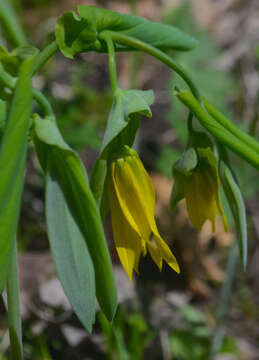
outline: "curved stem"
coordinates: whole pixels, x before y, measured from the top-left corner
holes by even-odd
[[[118,33],[111,31],[105,31],[105,33],[109,34],[113,40],[121,44],[123,44],[135,49],[143,51],[151,55],[159,60],[168,66],[172,69],[186,82],[194,96],[195,96],[200,103],[202,103],[201,97],[198,89],[184,68],[173,60],[170,56],[166,54],[162,51],[144,42],[128,36]]]
[[[112,90],[114,92],[119,88],[117,79],[116,60],[114,45],[111,37],[108,31],[105,31],[101,33],[99,37],[106,42],[108,50],[109,62],[109,68],[110,78]]]
[[[51,43],[37,55],[32,71],[32,75],[33,75],[47,62],[49,58],[55,54],[58,50],[58,47],[55,41]],[[12,89],[15,87],[16,82],[16,78],[11,76],[10,74],[5,71],[1,63],[0,65],[0,82],[6,87]]]
[[[45,116],[50,116],[55,117],[51,105],[45,96],[39,90],[33,89],[33,97],[35,101],[36,101],[43,111]],[[0,83],[1,83],[6,87],[13,90],[16,84],[16,78],[13,77],[6,72],[5,71],[1,64],[0,65]]]
[[[13,77],[6,72],[3,67],[1,63],[0,64],[0,83],[1,83],[6,87],[11,89],[15,87],[16,82],[16,78]]]
[[[39,90],[33,89],[32,93],[33,97],[34,101],[35,100],[42,110],[44,114],[44,117],[49,116],[56,118],[55,117],[53,110],[50,103],[45,96]]]
[[[197,119],[204,128],[222,144],[226,146],[257,169],[259,170],[259,159],[258,152],[256,152],[251,143],[247,142],[247,138],[242,136],[238,137],[233,133],[222,125],[220,121],[217,120],[217,118],[213,117],[207,112],[206,108],[201,106],[201,105],[193,95],[188,91],[180,91],[182,92],[175,93],[176,97],[185,105],[187,106]]]
[[[51,57],[59,50],[57,45],[56,42],[57,41],[53,41],[37,55],[33,68],[32,73],[34,75],[48,60]]]

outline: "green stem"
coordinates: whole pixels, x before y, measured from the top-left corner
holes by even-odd
[[[35,89],[32,90],[33,99],[35,100],[42,110],[44,114],[44,117],[49,116],[56,118],[54,113],[52,107],[50,103],[47,99],[43,93]]]
[[[7,279],[7,289],[8,311],[8,320],[9,332],[11,351],[11,360],[18,360],[22,359],[22,332],[21,323],[20,308],[19,287],[18,268],[17,249],[16,240],[15,240],[11,258],[11,262]]]
[[[109,33],[112,39],[117,42],[147,53],[156,58],[168,66],[173,70],[186,82],[194,96],[195,96],[200,103],[202,103],[200,94],[198,89],[184,68],[173,60],[170,56],[166,54],[162,51],[140,40],[138,40],[129,36],[123,35],[123,34],[111,31],[105,31],[105,33]]]
[[[35,61],[32,71],[32,75],[33,75],[47,62],[49,58],[55,54],[58,50],[58,47],[55,41],[53,41],[37,55]],[[0,82],[5,86],[11,89],[15,87],[17,79],[13,77],[8,73],[3,68],[2,64],[0,64]]]
[[[57,45],[56,42],[57,41],[53,41],[37,55],[32,71],[33,75],[47,62],[50,57],[51,57],[59,50]]]
[[[33,98],[38,104],[41,108],[43,110],[44,116],[54,116],[54,113],[50,103],[49,102],[45,96],[39,91],[35,89],[33,89]],[[0,83],[1,83],[6,87],[11,89],[15,89],[14,88],[16,84],[16,78],[13,77],[6,72],[5,71],[1,64],[0,65]]]
[[[13,8],[12,9],[11,1],[9,0],[0,0],[0,20],[7,32],[14,46],[20,46],[27,45],[28,43],[27,38],[19,21]]]
[[[135,52],[131,54],[130,76],[130,86],[132,89],[136,88],[137,84],[137,76],[140,65],[140,54]],[[137,0],[130,0],[130,4],[131,14],[136,15],[137,15]]]
[[[109,62],[109,69],[111,85],[113,93],[119,88],[117,79],[116,60],[115,51],[113,41],[108,31],[105,31],[101,33],[99,37],[106,42],[108,50]]]
[[[217,325],[212,341],[210,356],[210,360],[214,359],[216,354],[220,351],[224,339],[225,331],[225,319],[230,300],[231,294],[234,278],[237,261],[238,255],[238,249],[237,244],[233,244],[229,252],[227,265],[226,272],[226,278],[222,286],[220,296],[219,302],[217,310]]]
[[[0,64],[0,83],[1,83],[6,87],[12,89],[15,87],[17,79],[13,77],[6,72],[3,67],[1,63]]]
[[[219,123],[226,129],[229,131],[238,138],[245,143],[255,151],[259,154],[259,144],[257,140],[247,133],[239,128],[238,126],[233,123],[225,116],[212,106],[209,102],[204,99],[203,98],[203,102],[206,109],[209,114]]]
[[[201,106],[201,105],[189,91],[182,91],[175,94],[178,99],[184,104],[185,104],[194,115],[203,127],[221,143],[225,145],[230,149],[257,169],[259,170],[259,159],[258,152],[255,151],[252,145],[247,142],[248,139],[247,136],[244,138],[241,137],[241,132],[239,138],[234,134],[227,129],[215,118],[210,115],[205,108]],[[243,132],[246,135],[247,134]]]

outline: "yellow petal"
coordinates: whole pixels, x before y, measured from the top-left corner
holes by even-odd
[[[218,210],[216,198],[217,185],[215,186],[215,180],[211,177],[207,171],[203,171],[203,169],[196,169],[191,176],[187,178],[184,189],[186,201],[187,209],[190,219],[193,225],[200,230],[207,219],[211,221],[212,227],[214,224],[214,220],[217,215]]]
[[[138,180],[139,185],[142,190],[141,194],[143,194],[143,200],[145,200],[145,204],[147,208],[152,215],[154,214],[155,204],[155,190],[149,175],[144,167],[142,162],[136,152],[134,157],[128,159],[128,162],[131,167],[133,172]]]
[[[126,202],[125,195],[125,193],[130,190],[127,188],[127,184],[124,184],[123,181],[125,181],[124,176],[121,178],[120,174],[118,174],[118,161],[123,162],[124,162],[124,159],[121,159],[114,162],[111,164],[110,177],[109,175],[110,180],[109,182],[110,186],[113,190],[113,194],[108,201],[112,204],[113,198],[116,198],[119,204],[119,206],[121,210],[121,212],[127,220],[130,225],[139,235],[141,237],[139,230],[131,211],[130,210]]]
[[[123,162],[118,162],[115,168],[116,193],[121,207],[126,217],[132,224],[134,223],[133,227],[137,227],[139,233],[145,240],[148,239],[151,233],[149,217],[154,218],[154,207],[150,209],[151,199],[152,194],[145,193],[145,189],[141,186],[140,177],[136,175],[131,165],[126,160]]]
[[[163,260],[159,249],[150,241],[147,243],[148,249],[148,250],[153,260],[156,264],[158,267],[160,272],[162,270],[162,266]]]
[[[131,282],[132,282],[133,268],[138,269],[138,264],[142,250],[141,245],[141,239],[139,235],[130,225],[127,221],[122,212],[115,194],[113,186],[109,180],[108,185],[108,193],[110,205],[113,231],[115,245],[122,265],[124,268]]]
[[[126,148],[126,155],[113,161],[111,165],[109,185],[109,201],[111,210],[114,238],[116,246],[121,262],[127,273],[130,279],[132,279],[133,268],[138,274],[138,265],[141,254],[145,255],[148,249],[152,258],[161,272],[163,259],[177,272],[180,272],[178,264],[174,256],[171,252],[169,248],[159,235],[155,221],[154,215],[155,205],[155,193],[153,185],[141,161],[135,151]],[[155,239],[149,240],[153,233]]]
[[[180,273],[180,269],[177,261],[175,257],[168,246],[165,242],[161,237],[158,232],[159,231],[155,231],[154,234],[154,241],[156,245],[156,246],[159,250],[162,257],[164,261],[166,261],[169,266],[175,271],[178,273]]]

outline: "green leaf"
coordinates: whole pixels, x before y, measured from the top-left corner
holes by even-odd
[[[154,99],[154,95],[152,90],[145,91],[137,90],[122,90],[118,89],[115,94],[115,98],[109,117],[101,149],[101,152],[104,156],[106,151],[109,144],[109,151],[117,146],[119,141],[122,140],[117,137],[127,127],[129,131],[123,133],[122,135],[124,139],[121,141],[123,145],[127,145],[131,146],[134,141],[136,131],[139,124],[136,116],[143,115],[150,117],[152,116],[151,111],[149,106],[153,103]]]
[[[101,210],[103,217],[108,211],[108,207],[104,197],[104,187],[106,175],[107,160],[110,154],[117,151],[117,149],[124,145],[132,146],[140,121],[140,115],[151,117],[151,111],[149,105],[153,104],[154,95],[152,90],[145,91],[137,90],[124,90],[118,89],[115,93],[115,98],[108,120],[100,152],[100,156],[95,165],[92,173],[90,182],[92,190],[98,206],[101,206]]]
[[[103,52],[107,52],[106,44],[97,37],[103,31],[108,30],[115,31],[145,42],[160,49],[165,50],[171,49],[178,50],[192,50],[196,45],[196,40],[190,36],[184,33],[175,27],[150,21],[146,19],[132,15],[123,15],[119,13],[104,9],[92,6],[78,5],[78,12],[80,17],[71,11],[64,13],[58,20],[55,31],[57,44],[64,55],[72,59],[75,54],[81,52],[92,51]],[[132,50],[129,47],[116,44],[116,51]]]
[[[38,49],[34,47],[29,45],[24,45],[26,46],[21,46],[9,52],[2,46],[0,46],[0,62],[2,65],[5,71],[9,73],[10,75],[15,77],[18,75],[20,66],[23,60],[34,56],[38,54],[39,50]]]
[[[46,179],[46,213],[48,229],[48,233],[53,257],[57,270],[58,274],[67,296],[77,315],[88,332],[91,333],[93,324],[95,319],[95,277],[93,263],[83,236],[68,207],[61,188],[58,183],[55,173],[51,169],[47,172]]]
[[[8,311],[8,320],[9,334],[11,349],[11,360],[22,360],[23,356],[22,335],[21,321],[20,308],[19,285],[18,267],[17,250],[16,239],[13,247],[10,264],[7,280],[7,289]]]
[[[109,320],[112,320],[117,306],[117,298],[115,282],[110,259],[101,220],[100,214],[93,195],[89,188],[88,179],[85,169],[79,157],[63,140],[55,123],[51,117],[44,120],[37,117],[34,120],[34,139],[39,158],[45,171],[50,161],[51,170],[55,173],[71,213],[78,225],[80,230],[84,237],[94,265],[97,298],[101,308]],[[45,154],[50,154],[47,159]]]
[[[237,234],[238,240],[240,257],[242,264],[243,270],[246,271],[247,259],[247,227],[245,206],[243,198],[239,187],[236,182],[232,173],[226,164],[221,160],[219,170],[220,168],[220,175],[226,197],[234,219],[235,223],[235,229]]]
[[[8,120],[5,132],[2,141],[0,152],[0,175],[1,179],[0,186],[0,277],[0,292],[3,289],[5,282],[16,232],[20,208],[22,191],[23,187],[25,163],[27,147],[27,138],[32,106],[32,98],[31,71],[33,62],[33,58],[28,58],[21,64],[17,86],[15,90],[8,115]]]

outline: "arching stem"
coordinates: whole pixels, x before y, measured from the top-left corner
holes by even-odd
[[[100,38],[106,42],[108,50],[109,62],[109,68],[110,78],[112,90],[114,92],[119,88],[117,78],[116,62],[116,58],[114,46],[113,41],[111,37],[108,32],[102,32],[104,33],[100,34]]]

